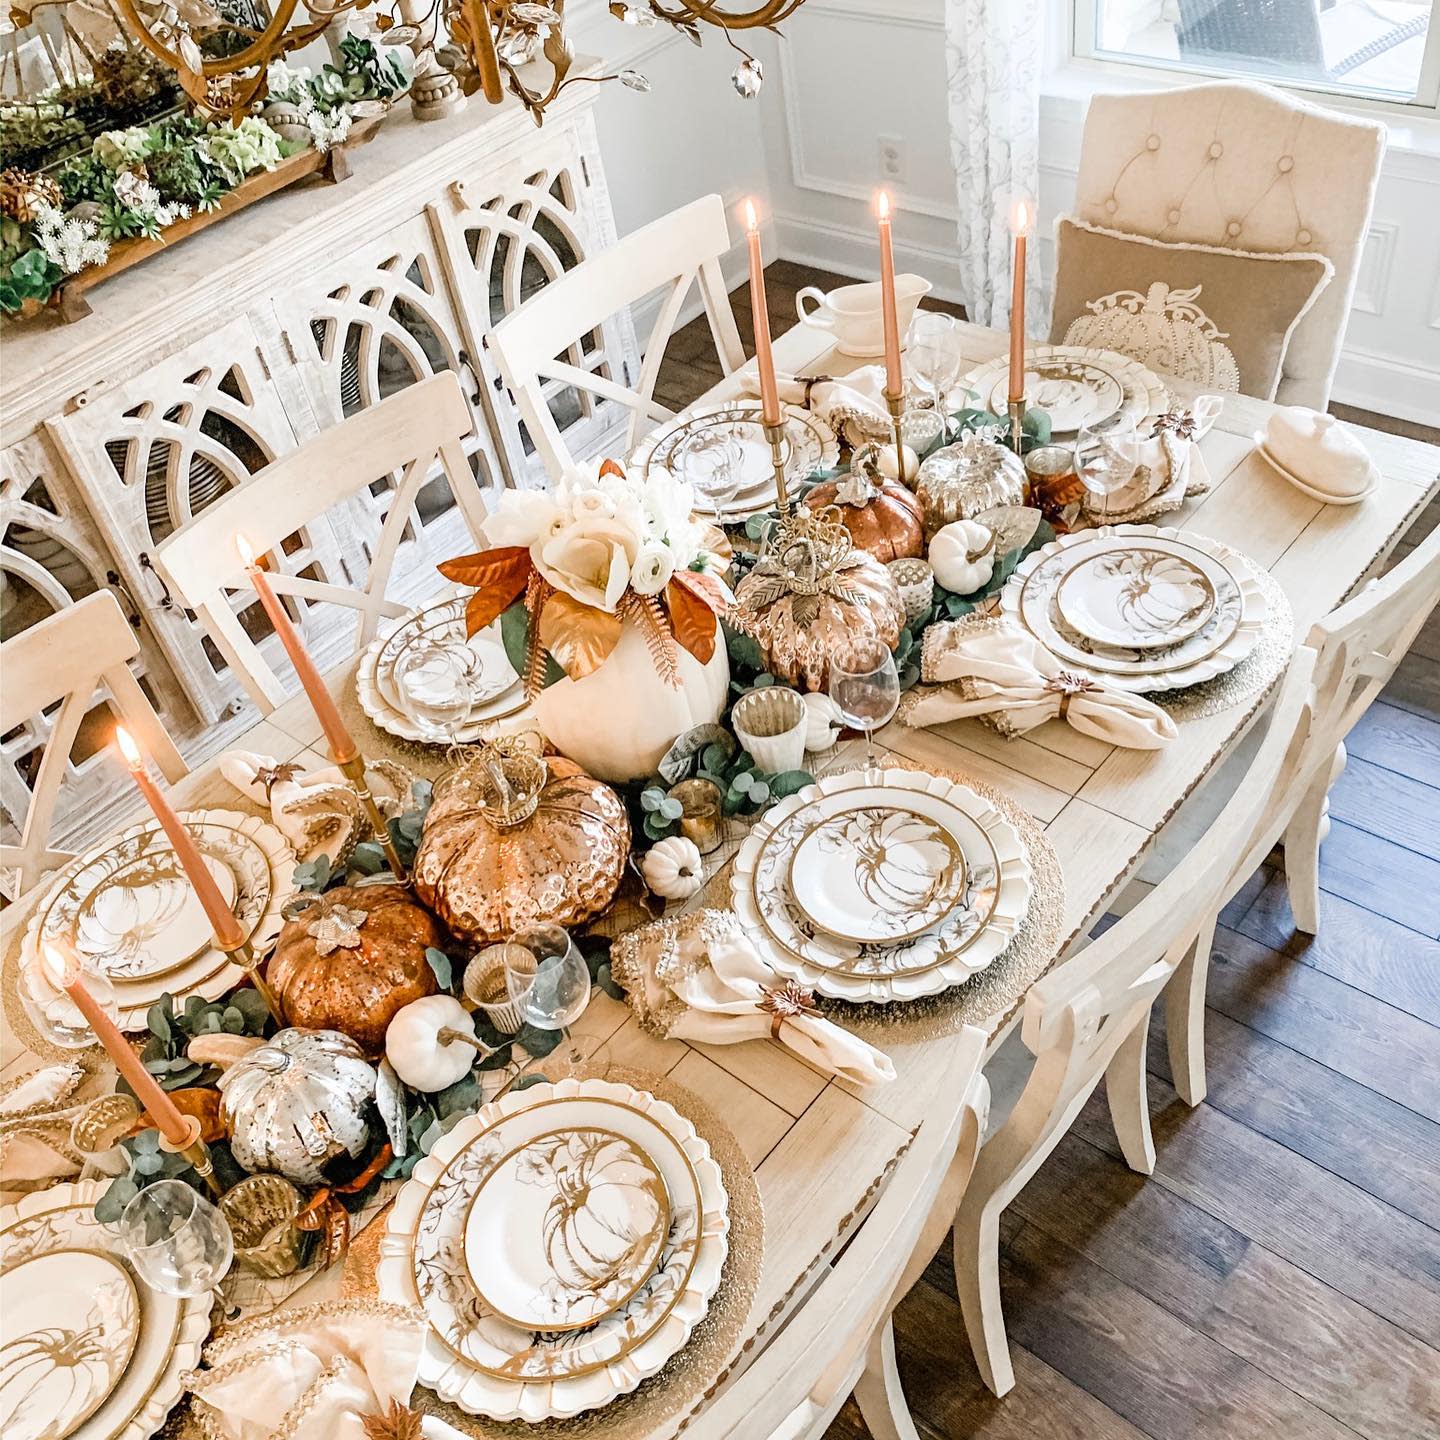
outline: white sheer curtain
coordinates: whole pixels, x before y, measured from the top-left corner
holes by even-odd
[[[1006,203],[1018,194],[1038,196],[1038,114],[1045,0],[946,0],[949,129],[958,196],[960,260],[964,302],[971,321],[1003,327],[1009,316],[1011,253]],[[1036,244],[1032,240],[1027,276],[1027,328],[1034,336],[1043,332],[1046,311]]]

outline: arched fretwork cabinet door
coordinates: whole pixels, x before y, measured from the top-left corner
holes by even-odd
[[[284,287],[273,303],[281,345],[293,366],[287,379],[300,382],[317,428],[326,428],[437,372],[456,372],[477,423],[463,445],[478,487],[487,494],[503,483],[504,473],[481,392],[483,382],[464,335],[429,220],[422,212],[327,265],[315,267]],[[446,480],[437,478],[421,490],[403,545],[415,547],[413,561],[402,555],[395,567],[390,598],[404,601],[425,599],[435,588],[434,563],[474,548]],[[366,568],[393,496],[396,478],[376,480],[354,504],[341,542],[358,548],[358,557],[346,561]],[[299,408],[287,395],[287,408]]]
[[[169,663],[200,718],[208,724],[223,716],[243,693],[218,650],[156,571],[152,558],[156,546],[221,496],[297,444],[297,438],[249,320],[242,316],[181,347],[122,383],[78,395],[67,412],[45,422],[50,435],[82,484],[88,504],[136,606],[145,612]],[[324,519],[288,538],[269,559],[286,571],[337,584],[351,584],[334,531]],[[287,603],[319,662],[339,660],[349,635],[348,628],[324,608],[287,596]],[[284,669],[278,642],[252,591],[235,596],[243,623]]]
[[[160,655],[155,641],[59,461],[43,434],[36,433],[0,452],[0,639],[7,640],[102,588],[112,590],[139,637],[142,652],[130,665],[150,700],[173,734],[190,722],[189,707]],[[52,843],[69,848],[95,834],[107,807],[133,797],[133,785],[108,750],[114,721],[102,694],[97,693],[94,707],[83,720],[70,754]],[[36,713],[0,737],[0,827],[5,843],[17,843],[59,702],[48,712]]]
[[[432,208],[459,294],[472,353],[479,353],[498,433],[502,436],[513,484],[541,486],[551,483],[534,452],[534,447],[483,347],[486,332],[538,290],[597,251],[614,243],[615,232],[591,115],[586,111],[545,127],[519,158],[498,164],[476,163],[453,181]],[[629,415],[623,406],[555,380],[546,389],[551,411],[571,453],[580,457],[612,452],[622,442]],[[640,362],[630,315],[622,311],[581,339],[565,357],[572,364],[629,386],[637,376]]]

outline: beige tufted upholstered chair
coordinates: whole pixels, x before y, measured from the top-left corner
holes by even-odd
[[[1326,409],[1371,211],[1385,140],[1384,126],[1311,106],[1263,84],[1223,82],[1145,94],[1097,95],[1091,102],[1085,124],[1076,198],[1076,217],[1087,223],[1168,242],[1190,242],[1265,253],[1315,252],[1330,258],[1335,276],[1296,326],[1286,353],[1276,398],[1279,403]]]

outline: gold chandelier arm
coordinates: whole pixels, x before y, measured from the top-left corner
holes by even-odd
[[[270,22],[261,36],[236,54],[218,59],[205,59],[202,72],[207,76],[229,74],[254,67],[264,67],[275,55],[294,47],[291,42],[281,46],[277,43],[284,34],[289,21],[297,7],[298,0],[280,0]],[[140,18],[133,0],[114,0],[116,7],[137,39],[176,72],[189,70],[180,55],[151,33]],[[323,24],[297,28],[294,43],[306,43],[325,28]]]
[[[780,24],[798,9],[805,0],[768,0],[749,11],[734,12],[719,9],[720,0],[677,0],[679,9],[670,9],[658,3],[651,7],[662,17],[671,22],[702,21],[727,30],[741,30],[770,27]]]

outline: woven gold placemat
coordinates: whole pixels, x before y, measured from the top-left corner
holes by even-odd
[[[596,1068],[596,1075],[646,1091],[671,1105],[694,1125],[719,1165],[729,1201],[728,1253],[720,1286],[686,1346],[672,1358],[659,1373],[606,1406],[565,1420],[500,1422],[467,1414],[418,1386],[410,1405],[423,1413],[440,1417],[463,1433],[484,1440],[537,1435],[576,1436],[591,1440],[631,1440],[677,1430],[722,1381],[741,1346],[761,1272],[764,1252],[764,1212],[757,1181],[736,1137],[703,1101],[670,1078],[613,1065]],[[385,1225],[373,1226],[353,1244],[345,1263],[344,1285],[347,1296],[377,1296],[375,1273]]]

